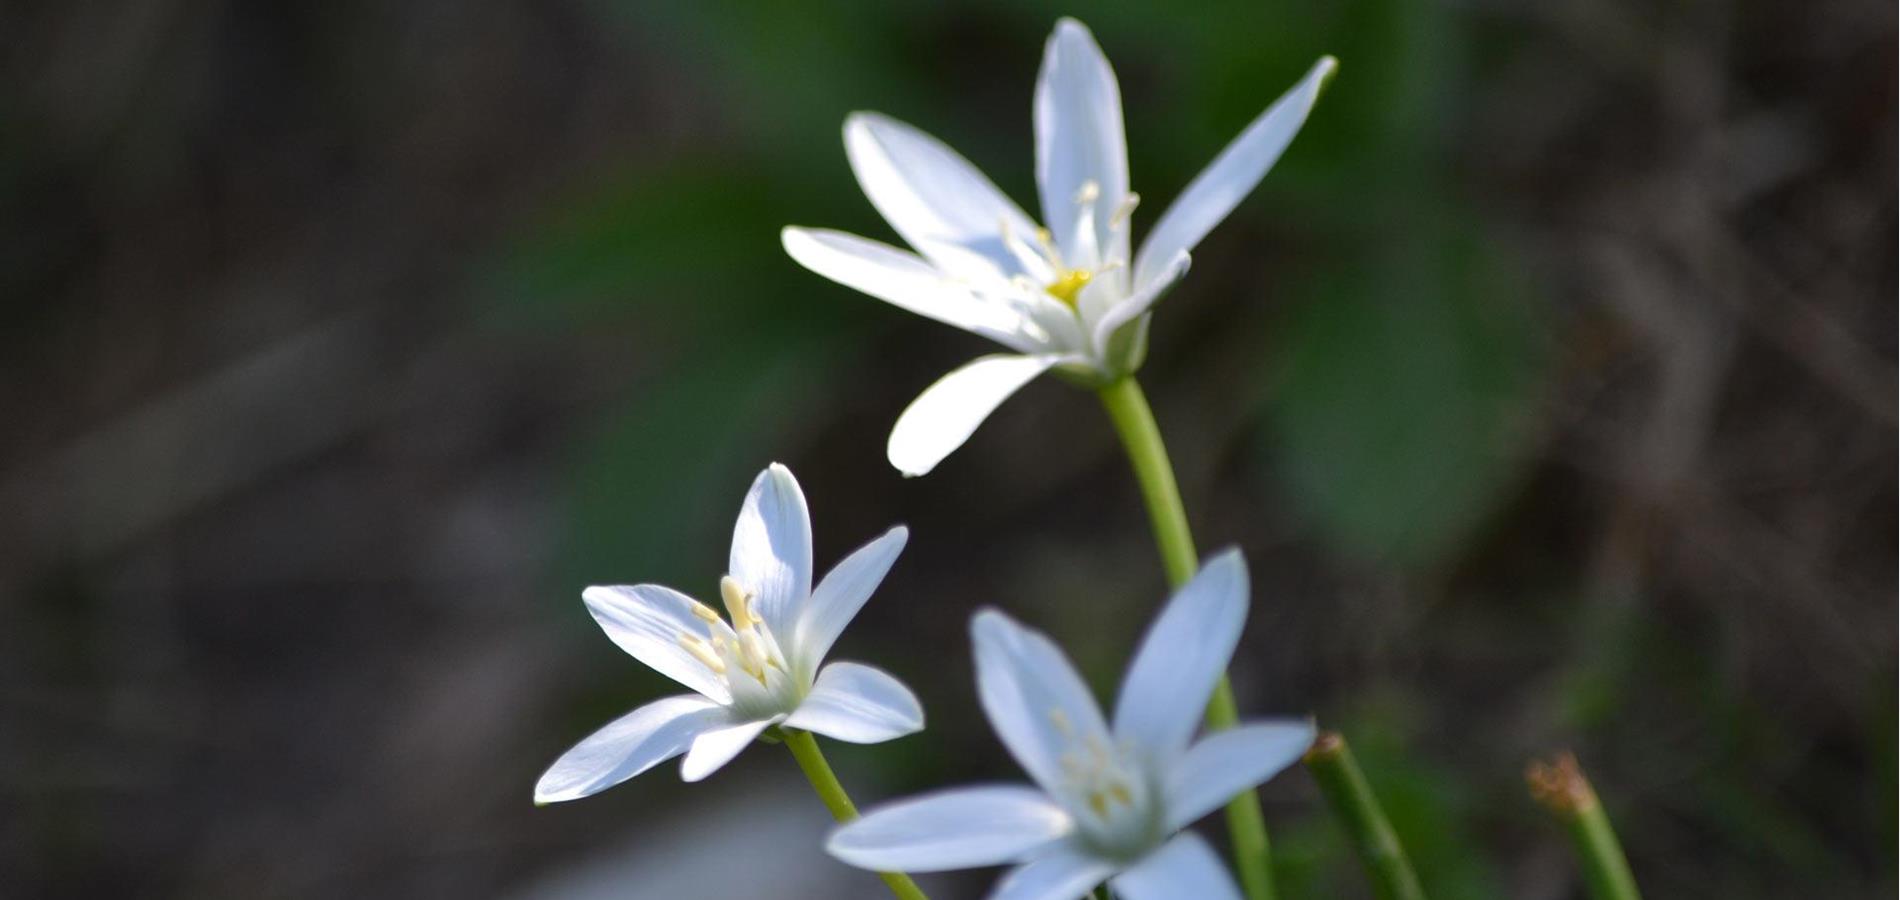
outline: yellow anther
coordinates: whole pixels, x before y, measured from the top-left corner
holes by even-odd
[[[1098,791],[1091,791],[1087,796],[1087,801],[1090,808],[1095,813],[1097,817],[1106,817],[1107,813],[1107,802],[1102,792]]]
[[[1046,287],[1046,292],[1073,308],[1076,304],[1079,293],[1092,280],[1092,273],[1084,270],[1067,270],[1057,280]]]
[[[691,612],[695,617],[709,624],[717,623],[722,621],[717,612],[704,604],[697,601],[692,601]]]
[[[1067,737],[1072,735],[1072,727],[1064,711],[1058,708],[1051,708],[1048,712],[1048,717],[1058,732]]]
[[[692,635],[679,635],[678,642],[680,646],[713,671],[723,674],[726,669],[725,663],[706,642]]]
[[[721,595],[732,621],[732,627],[742,630],[761,621],[750,609],[751,596],[737,580],[728,574],[722,578],[720,584]]]
[[[1132,805],[1132,795],[1126,785],[1120,782],[1113,782],[1109,788],[1109,793],[1115,800],[1124,805]]]
[[[1139,194],[1130,192],[1117,207],[1111,215],[1109,222],[1110,227],[1118,229],[1125,225],[1139,204],[1141,198]]]
[[[1100,188],[1098,183],[1092,179],[1083,182],[1077,192],[1074,202],[1078,205],[1085,205],[1094,203],[1100,197]]]

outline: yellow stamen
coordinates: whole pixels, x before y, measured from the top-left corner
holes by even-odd
[[[721,594],[732,621],[732,627],[742,630],[761,621],[751,610],[749,604],[751,596],[735,578],[728,575],[721,578],[720,586]]]
[[[1092,273],[1084,270],[1067,270],[1057,280],[1046,287],[1046,292],[1073,308],[1076,304],[1079,293],[1091,281]]]
[[[697,618],[709,624],[716,623],[722,621],[716,611],[702,603],[694,601],[691,608],[692,614]]]
[[[1132,805],[1132,797],[1128,787],[1120,782],[1116,782],[1110,785],[1109,791],[1110,795],[1117,801],[1124,805]]]
[[[713,671],[723,674],[726,668],[724,661],[703,641],[696,637],[689,635],[679,635],[678,642],[680,646]]]
[[[1091,791],[1087,796],[1087,802],[1092,811],[1099,817],[1105,817],[1107,813],[1107,804],[1104,795],[1099,791]]]

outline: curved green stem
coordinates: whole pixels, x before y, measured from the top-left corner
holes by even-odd
[[[1330,806],[1346,828],[1360,856],[1380,900],[1426,900],[1423,888],[1399,839],[1345,741],[1337,732],[1322,732],[1305,756],[1305,762]]]
[[[806,777],[834,819],[840,823],[850,822],[858,818],[857,810],[832,770],[810,732],[787,728],[778,730],[783,742],[792,753]],[[904,873],[877,873],[891,891],[899,900],[928,900],[927,895]]]
[[[1198,559],[1171,464],[1151,409],[1142,390],[1131,375],[1098,390],[1099,396],[1124,446],[1138,482],[1170,585],[1177,589],[1191,579],[1198,568]],[[1275,892],[1271,874],[1271,849],[1258,796],[1250,789],[1233,798],[1226,807],[1226,818],[1241,881],[1249,900],[1273,900]],[[1226,729],[1238,723],[1238,713],[1230,682],[1223,673],[1207,706],[1206,721],[1211,729]]]

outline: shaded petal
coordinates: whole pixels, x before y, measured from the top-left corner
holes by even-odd
[[[1115,711],[1114,726],[1118,738],[1147,748],[1155,760],[1165,763],[1183,751],[1197,728],[1216,683],[1232,656],[1247,614],[1248,578],[1245,562],[1238,550],[1228,550],[1211,559],[1168,603],[1147,633],[1125,675]]]
[[[790,635],[797,615],[811,591],[812,569],[812,538],[810,517],[803,491],[789,469],[775,461],[757,476],[746,496],[734,530],[727,571],[754,595],[756,611],[776,635]]]
[[[1030,239],[1037,229],[1032,220],[973,165],[939,140],[907,124],[877,113],[857,112],[847,118],[843,135],[850,164],[861,188],[879,213],[909,244],[946,271],[963,277],[1006,280],[1016,274],[1029,274],[1040,282],[1049,280],[1049,272],[1027,272],[1005,245],[1005,228],[1019,239]]]
[[[686,751],[700,733],[728,721],[725,708],[697,695],[683,695],[660,699],[634,710],[595,732],[562,755],[540,778],[535,788],[536,805],[579,799],[612,787]]]
[[[639,661],[683,685],[721,704],[730,703],[730,693],[723,679],[679,645],[681,636],[706,636],[709,625],[692,614],[696,602],[678,591],[658,585],[645,584],[632,586],[593,586],[583,592],[583,601],[600,627],[615,644]],[[730,629],[722,622],[709,627],[730,639]]]
[[[811,731],[842,741],[864,744],[886,741],[922,730],[925,719],[921,705],[913,693],[894,677],[876,668],[851,662],[835,662],[821,671],[811,691],[786,721],[787,726]]]
[[[1228,872],[1210,847],[1196,834],[1183,832],[1161,848],[1112,880],[1111,884],[1117,895],[1128,900],[1241,900],[1241,895]]]
[[[1243,725],[1210,735],[1192,746],[1169,767],[1165,792],[1167,830],[1180,829],[1222,806],[1236,796],[1263,783],[1300,759],[1316,738],[1312,723],[1296,721],[1278,721]]]
[[[1321,58],[1304,78],[1245,128],[1193,181],[1163,214],[1145,240],[1135,264],[1135,286],[1144,285],[1162,271],[1161,267],[1181,251],[1190,251],[1245,198],[1272,167],[1299,130],[1316,101],[1323,85],[1337,67],[1337,61],[1330,56]]]
[[[1100,317],[1095,326],[1093,339],[1097,356],[1106,356],[1115,331],[1144,314],[1187,272],[1190,262],[1190,255],[1184,250],[1177,254],[1157,276],[1140,286],[1133,295],[1122,300]]]
[[[1064,844],[1038,854],[1031,861],[1007,873],[988,896],[987,900],[1075,900],[1085,895],[1117,870],[1115,864],[1090,854],[1072,844]]]
[[[934,266],[916,255],[879,242],[834,230],[787,227],[781,232],[782,247],[797,262],[820,275],[914,313],[957,327],[1025,352],[1041,347],[1040,327],[1031,328],[1021,311],[1006,303],[997,302],[965,285],[950,280]]]
[[[979,693],[986,714],[1001,741],[1025,770],[1050,793],[1060,795],[1064,782],[1061,760],[1067,748],[1099,741],[1102,746],[1112,746],[1098,706],[1082,679],[1058,647],[1040,632],[1026,628],[998,611],[985,609],[976,614],[971,625]]]
[[[995,785],[951,789],[901,800],[871,810],[861,818],[835,829],[825,847],[832,856],[853,866],[880,871],[927,872],[1012,863],[1067,834],[1073,824],[1062,808],[1041,792],[1025,786]]]
[[[704,779],[732,760],[767,728],[783,717],[777,717],[763,720],[733,723],[706,730],[695,737],[682,763],[681,776],[684,781],[696,782]]]
[[[806,676],[819,665],[838,637],[881,583],[907,542],[908,528],[897,526],[858,549],[837,564],[818,584],[796,623],[791,636],[793,663]]]
[[[887,444],[887,455],[891,464],[906,476],[923,476],[963,443],[995,408],[1030,380],[1065,359],[1054,354],[1032,355],[999,354],[981,357],[944,376],[929,387],[900,415]]]
[[[1128,259],[1127,227],[1112,229],[1109,222],[1128,194],[1128,169],[1120,94],[1114,72],[1088,29],[1075,19],[1063,18],[1048,38],[1034,99],[1034,121],[1036,141],[1036,176],[1045,221],[1059,244],[1069,267],[1094,268],[1106,258]],[[1085,183],[1094,182],[1098,192],[1090,205],[1093,234],[1078,241],[1078,224],[1084,205],[1077,200]]]

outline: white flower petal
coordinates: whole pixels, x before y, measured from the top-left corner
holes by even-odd
[[[1112,880],[1111,885],[1117,895],[1128,900],[1240,900],[1241,896],[1231,877],[1212,849],[1197,835],[1184,831],[1161,848]]]
[[[590,735],[561,756],[540,778],[535,788],[536,805],[566,801],[588,796],[623,782],[683,752],[701,732],[728,721],[725,708],[697,695],[684,695],[664,698],[637,708]]]
[[[1112,229],[1109,222],[1128,194],[1128,170],[1120,93],[1113,70],[1087,28],[1073,19],[1061,19],[1047,41],[1034,99],[1034,122],[1036,138],[1036,177],[1045,221],[1058,242],[1068,266],[1093,268],[1106,258],[1128,259],[1127,227]],[[1095,187],[1095,197],[1089,205],[1094,234],[1084,241],[1077,240],[1078,222],[1084,207],[1077,199],[1091,182]],[[1091,259],[1085,243],[1099,249]]]
[[[812,689],[785,723],[789,727],[811,731],[842,741],[863,744],[878,743],[920,731],[925,726],[922,706],[913,693],[893,676],[870,666],[843,661],[830,664],[820,672]]]
[[[728,571],[753,597],[757,613],[776,634],[790,635],[797,615],[812,589],[812,531],[806,500],[793,474],[784,466],[774,462],[757,476],[743,503],[735,528],[729,558]]]
[[[947,271],[961,277],[1005,280],[1016,274],[1028,274],[1040,281],[1049,280],[1050,272],[1025,272],[1022,262],[1005,247],[1004,229],[1021,239],[1033,239],[1036,226],[1023,211],[967,160],[938,140],[909,125],[876,113],[860,112],[848,116],[844,129],[845,148],[853,171],[865,195],[892,227],[913,247]]]
[[[1169,761],[1184,749],[1200,721],[1217,680],[1231,659],[1245,620],[1248,603],[1248,578],[1245,562],[1238,550],[1229,550],[1213,558],[1170,600],[1147,633],[1123,680],[1114,717],[1116,737],[1146,747],[1157,761]]]
[[[973,290],[969,284],[953,282],[923,258],[880,242],[833,230],[786,227],[781,234],[782,247],[798,263],[820,275],[914,313],[957,327],[1027,353],[1041,347],[1040,328],[1033,331],[1020,310]]]
[[[908,528],[897,526],[858,549],[837,564],[819,583],[794,626],[789,652],[795,657],[792,661],[802,677],[816,669],[842,632],[881,583],[907,542]]]
[[[971,625],[979,694],[985,712],[1003,744],[1036,782],[1054,794],[1065,787],[1062,759],[1067,748],[1098,742],[1103,746],[1112,746],[1098,706],[1086,685],[1059,648],[1042,633],[1024,627],[995,609],[977,612]]]
[[[988,896],[987,900],[1075,900],[1082,897],[1116,871],[1117,866],[1113,863],[1088,853],[1073,844],[1064,844],[1038,854],[1027,863],[1007,873]]]
[[[1115,331],[1151,310],[1155,302],[1169,290],[1189,270],[1190,258],[1186,251],[1181,251],[1169,263],[1166,268],[1150,281],[1138,287],[1132,296],[1123,299],[1099,318],[1094,328],[1093,339],[1097,355],[1107,355]]]
[[[605,633],[620,648],[644,664],[720,704],[730,703],[731,697],[725,681],[680,645],[681,636],[705,637],[709,626],[691,613],[696,601],[679,592],[659,585],[644,584],[633,586],[593,586],[583,591],[584,604]],[[730,639],[730,629],[720,623],[710,626]]]
[[[833,857],[853,866],[880,871],[925,872],[1003,864],[1017,861],[1067,834],[1073,825],[1067,813],[1043,793],[1025,786],[994,785],[952,789],[902,800],[870,810],[864,817],[835,829],[825,847]]]
[[[1323,84],[1338,66],[1331,56],[1321,58],[1297,86],[1288,91],[1243,130],[1193,181],[1163,214],[1145,240],[1135,263],[1135,285],[1139,288],[1161,273],[1161,267],[1181,251],[1190,251],[1251,192],[1291,142],[1317,100]]]
[[[890,463],[907,477],[926,474],[963,443],[995,408],[1029,381],[1063,360],[1062,356],[1001,354],[981,357],[950,373],[931,385],[901,414],[888,441],[887,454]]]
[[[1308,722],[1282,721],[1246,724],[1210,735],[1192,746],[1169,767],[1165,792],[1167,830],[1180,829],[1229,802],[1232,798],[1267,781],[1301,758],[1315,739],[1315,728]]]
[[[693,740],[681,767],[681,776],[684,781],[696,782],[704,779],[732,760],[766,729],[780,719],[772,719],[733,723],[703,731]]]

